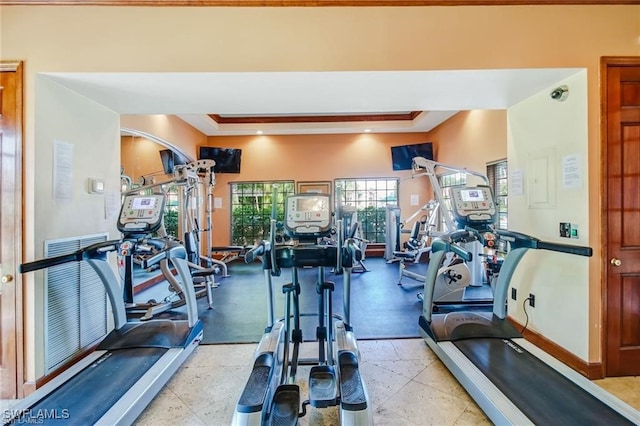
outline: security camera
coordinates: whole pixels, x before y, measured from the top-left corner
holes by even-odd
[[[559,101],[563,101],[567,99],[569,94],[569,90],[568,86],[564,85],[561,86],[556,88],[550,93],[550,97],[555,100]]]

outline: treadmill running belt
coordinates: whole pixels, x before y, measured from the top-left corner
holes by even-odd
[[[627,419],[528,352],[510,340],[496,339],[467,339],[453,342],[456,347],[516,406],[535,424],[546,425],[605,425],[634,424]]]
[[[138,348],[113,351],[105,354],[44,398],[37,402],[25,415],[33,417],[37,413],[55,413],[55,418],[44,418],[41,424],[62,423],[66,424],[89,425],[94,424],[117,402],[119,398],[135,384],[167,350],[163,348]],[[15,419],[18,424],[34,419]]]

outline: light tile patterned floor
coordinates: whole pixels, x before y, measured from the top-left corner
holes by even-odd
[[[421,339],[362,341],[358,342],[361,353],[361,369],[374,411],[374,421],[376,425],[482,425],[491,423],[459,384]],[[256,345],[201,345],[135,423],[140,426],[177,424],[188,425],[227,425],[231,421],[236,401],[250,372],[250,367]],[[599,380],[595,382],[640,410],[640,376]],[[311,408],[301,420],[301,425],[338,425],[337,408],[319,410]],[[304,383],[308,369],[302,368],[299,375],[303,398],[306,391]],[[301,356],[312,349],[305,343]]]
[[[374,413],[375,425],[401,426],[424,425],[476,425],[491,424],[486,417],[458,383],[421,339],[360,341],[362,375],[365,379]],[[232,417],[236,401],[250,372],[250,367],[256,345],[252,344],[234,345],[205,345],[198,347],[186,362],[137,420],[136,425],[228,425]],[[640,377],[603,378],[594,382],[640,411]],[[337,409],[316,410],[311,408],[300,423],[304,425],[338,425]],[[314,353],[314,348],[305,343],[300,355],[307,358]],[[16,400],[1,400],[0,405],[2,411],[11,408]],[[305,393],[304,378],[308,370],[303,367],[299,373],[301,388]]]

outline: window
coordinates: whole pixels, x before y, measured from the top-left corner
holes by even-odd
[[[284,201],[287,196],[293,194],[295,186],[293,181],[270,181],[268,182],[247,182],[230,184],[231,204],[231,245],[252,245],[261,240],[269,239],[270,222],[272,209],[273,187],[277,183],[277,220],[284,221]]]
[[[178,236],[179,228],[178,224],[182,217],[179,213],[179,196],[178,192],[179,190],[178,186],[174,184],[170,184],[166,190],[166,200],[164,218],[164,223],[166,234],[182,241],[182,236]]]
[[[390,204],[398,204],[398,179],[394,178],[369,178],[367,179],[336,179],[334,182],[334,194],[342,193],[342,201],[344,205],[349,205],[356,208],[358,222],[360,223],[362,230],[362,237],[372,243],[385,243],[386,237],[386,206]]]
[[[451,173],[439,177],[439,183],[442,190],[443,200],[443,205],[440,206],[439,217],[440,218],[438,231],[443,232],[449,232],[453,230],[448,231],[444,214],[451,216],[452,207],[451,202],[451,193],[448,188],[459,186],[466,186],[466,179],[467,175],[464,173]]]
[[[171,183],[155,188],[150,188],[140,191],[141,195],[164,192],[165,198],[165,204],[163,216],[163,222],[165,234],[160,236],[162,229],[160,229],[155,235],[159,237],[172,237],[180,241],[183,237],[178,235],[179,229],[179,223],[182,218],[179,192],[179,188],[175,183]]]
[[[507,160],[501,160],[487,165],[487,173],[496,203],[498,219],[496,225],[496,229],[507,229],[508,223],[507,207],[508,193],[508,171]]]

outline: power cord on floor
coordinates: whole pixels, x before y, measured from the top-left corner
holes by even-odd
[[[526,304],[531,298],[532,297],[527,297],[523,302],[523,309],[526,319],[525,323],[523,327],[520,332],[520,334],[523,334],[527,327],[529,321],[529,317],[526,308]]]

